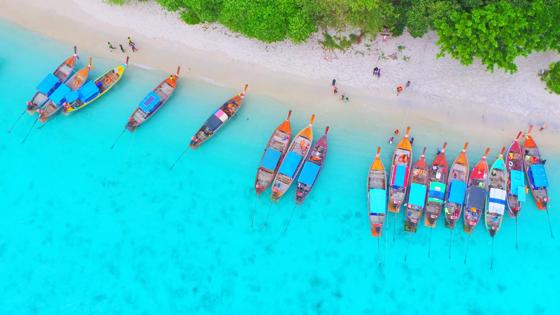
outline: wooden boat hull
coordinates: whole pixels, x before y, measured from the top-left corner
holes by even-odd
[[[83,108],[92,103],[101,97],[114,87],[121,79],[127,67],[127,62],[108,71],[101,76],[96,79],[93,83],[97,88],[96,93],[84,100],[80,98],[71,103],[66,103],[62,109],[63,114],[69,114],[79,110]]]
[[[366,185],[368,214],[371,234],[375,237],[380,237],[382,234],[382,229],[385,221],[387,205],[387,174],[380,158],[380,147],[378,147],[376,156],[370,167]]]
[[[311,149],[313,138],[312,124],[315,116],[313,115],[308,126],[301,130],[294,138],[290,145],[286,154],[283,158],[272,185],[272,194],[271,198],[274,200],[278,200],[285,194],[292,184],[299,172]]]
[[[529,130],[525,138],[523,148],[525,153],[524,156],[524,163],[525,171],[530,189],[536,203],[537,209],[542,210],[547,210],[547,206],[549,202],[548,189],[547,190],[548,182],[543,161],[539,150],[534,140],[531,135]]]
[[[523,152],[518,140],[522,133],[521,131],[519,133],[510,146],[506,154],[506,166],[508,174],[507,189],[507,194],[508,214],[512,217],[517,217],[521,209],[522,203],[525,198],[525,180],[523,156]]]
[[[411,172],[411,182],[409,190],[404,226],[404,230],[406,231],[415,233],[418,225],[422,217],[425,206],[428,189],[427,185],[429,178],[428,166],[425,160],[425,153],[426,147],[424,151],[417,162],[414,165]]]
[[[410,131],[410,127],[408,127],[404,137],[399,143],[393,154],[389,190],[389,195],[388,210],[394,213],[398,213],[404,201],[407,191],[412,160],[412,146],[408,137]]]
[[[314,186],[317,179],[323,167],[327,154],[328,147],[327,134],[330,127],[327,127],[323,136],[316,142],[302,167],[301,171],[298,178],[296,194],[296,203],[302,204]]]
[[[505,148],[493,164],[490,170],[488,178],[489,178],[489,195],[484,218],[486,228],[492,238],[497,232],[498,232],[502,224],[503,219],[506,207],[507,207],[507,190],[508,174],[503,156]]]
[[[69,79],[73,73],[78,56],[75,47],[75,53],[64,61],[38,85],[38,91],[34,95],[31,100],[27,102],[27,111],[29,114],[33,114],[49,100],[49,97],[58,87]]]
[[[259,194],[266,190],[271,184],[277,172],[281,162],[287,151],[291,140],[291,128],[290,119],[291,111],[289,111],[288,118],[277,127],[271,136],[264,151],[258,168],[254,186],[257,194]]]
[[[92,67],[90,60],[90,64],[75,73],[68,81],[61,85],[52,93],[48,102],[36,111],[39,113],[39,118],[38,118],[41,123],[45,123],[49,119],[59,112],[63,107],[66,100],[69,95],[74,93],[84,85],[87,80],[90,71]]]
[[[448,175],[448,182],[445,197],[444,211],[445,227],[452,229],[454,228],[457,221],[460,217],[464,203],[467,183],[469,176],[469,165],[466,150],[468,146],[466,142],[463,149],[455,160],[450,169]]]
[[[471,171],[463,212],[463,230],[467,233],[471,233],[478,223],[485,212],[488,198],[488,167],[486,159],[489,149],[487,149],[481,160],[477,164]]]
[[[176,85],[179,77],[180,68],[179,67],[176,74],[172,74],[164,80],[141,101],[138,107],[129,118],[125,127],[128,131],[133,132],[157,113],[168,101],[176,89]]]
[[[190,146],[193,150],[197,148],[209,139],[237,114],[242,105],[246,92],[248,86],[246,84],[243,91],[230,99],[225,103],[215,112],[208,119],[204,124],[191,139]]]
[[[431,168],[429,171],[429,175],[428,196],[426,204],[426,212],[424,221],[424,225],[428,227],[435,227],[444,205],[445,200],[446,186],[448,174],[448,165],[445,153],[446,143],[445,143],[442,149],[435,158]]]

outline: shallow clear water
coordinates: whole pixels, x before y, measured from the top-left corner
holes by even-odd
[[[237,90],[222,88],[183,78],[176,94],[158,114],[134,134],[126,133],[113,151],[108,149],[143,96],[167,74],[131,66],[120,85],[95,103],[69,117],[59,116],[40,130],[34,130],[25,144],[20,143],[34,119],[25,115],[11,134],[0,132],[0,158],[4,167],[0,173],[0,290],[2,314],[296,314],[450,313],[455,314],[558,314],[560,244],[549,235],[545,212],[537,212],[531,199],[524,207],[519,222],[519,250],[514,250],[515,222],[507,217],[495,240],[494,270],[490,270],[491,238],[480,223],[471,238],[468,259],[465,265],[466,235],[456,230],[449,259],[449,233],[440,221],[431,236],[431,257],[427,257],[430,231],[422,226],[415,235],[402,233],[402,213],[398,220],[397,233],[393,235],[394,216],[388,218],[385,236],[379,244],[369,233],[365,195],[366,174],[376,145],[382,144],[386,167],[391,154],[385,138],[397,121],[375,122],[373,112],[337,114],[317,104],[294,112],[293,132],[303,127],[312,111],[317,112],[316,137],[329,121],[329,154],[325,168],[304,206],[295,207],[293,188],[278,204],[271,203],[267,193],[256,199],[252,186],[262,151],[272,130],[284,118],[288,106],[251,91],[239,116],[197,151],[189,151],[172,172],[169,167],[207,116]],[[69,45],[54,42],[8,24],[0,23],[0,37],[3,48],[0,52],[0,131],[9,129],[42,78],[72,52]],[[429,126],[415,126],[417,151],[425,144],[433,154],[444,136],[449,143],[449,159],[453,159],[464,140],[459,131],[445,131]],[[560,238],[560,217],[558,213],[559,169],[558,157],[544,147],[552,189],[551,220]],[[475,143],[471,138],[470,162],[475,162],[487,144],[497,151],[504,143]],[[98,75],[116,63],[96,58],[94,75]],[[89,53],[81,51],[83,65]],[[293,214],[288,230],[282,232]],[[361,115],[362,120],[348,123]]]

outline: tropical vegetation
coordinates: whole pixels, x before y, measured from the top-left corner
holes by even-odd
[[[557,63],[552,63],[549,67],[549,69],[545,71],[541,77],[544,82],[545,82],[548,89],[550,91],[557,94],[560,94],[560,62],[555,62]]]
[[[346,49],[368,37],[372,38],[382,31],[387,31],[396,36],[406,31],[413,37],[420,37],[433,29],[439,36],[440,56],[447,54],[468,66],[477,58],[491,71],[496,67],[513,73],[518,69],[515,63],[516,57],[525,56],[535,51],[560,50],[560,0],[373,0],[155,0],[167,10],[178,12],[181,18],[188,24],[211,23],[216,22],[222,24],[231,30],[265,42],[290,40],[296,43],[305,41],[319,30],[323,36],[322,44],[329,48]],[[111,2],[122,3],[128,0],[107,0]]]

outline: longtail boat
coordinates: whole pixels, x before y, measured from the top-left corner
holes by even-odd
[[[123,75],[128,65],[129,58],[127,57],[125,62],[108,71],[93,81],[89,81],[77,91],[73,92],[68,96],[62,110],[65,115],[85,107],[93,102],[105,94],[119,82]]]
[[[234,117],[241,107],[242,103],[247,91],[248,85],[246,84],[243,89],[243,91],[233,97],[223,104],[217,111],[212,114],[204,124],[191,139],[190,146],[194,150],[210,138],[232,118]]]
[[[387,175],[380,157],[381,148],[378,146],[375,158],[369,169],[367,184],[367,200],[369,217],[371,234],[375,237],[381,236],[386,214],[387,204]]]
[[[392,161],[391,176],[389,190],[389,194],[388,211],[398,213],[406,195],[412,159],[412,147],[409,138],[410,127],[407,127],[404,138],[400,141],[395,150],[393,156]]]
[[[517,217],[521,208],[522,204],[526,199],[526,190],[523,157],[523,152],[519,140],[523,132],[520,131],[508,149],[506,156],[506,167],[509,174],[507,184],[507,196],[508,212],[510,216]]]
[[[429,184],[428,199],[426,205],[426,213],[424,223],[426,227],[435,227],[438,219],[442,211],[444,203],[448,173],[448,164],[445,153],[447,143],[445,142],[433,162],[429,174]]]
[[[446,194],[446,199],[444,207],[445,219],[445,226],[451,229],[453,229],[457,220],[459,219],[465,199],[466,185],[469,175],[469,166],[467,154],[468,141],[464,146],[458,157],[456,158],[449,171],[448,184],[448,188]]]
[[[508,174],[504,158],[505,146],[501,151],[498,157],[492,165],[489,174],[489,196],[485,214],[485,225],[492,238],[499,230],[501,226],[506,207]]]
[[[303,203],[306,197],[312,189],[324,164],[327,154],[328,145],[327,136],[330,127],[327,126],[323,135],[313,146],[304,164],[298,177],[296,195],[296,203],[300,204]]]
[[[470,234],[479,221],[482,215],[486,211],[486,207],[488,192],[488,172],[487,156],[491,148],[486,148],[484,154],[480,160],[471,171],[466,196],[463,215],[463,229],[465,232]]]
[[[287,117],[275,130],[269,139],[265,150],[261,159],[260,165],[258,169],[255,181],[255,190],[258,195],[268,188],[274,179],[280,165],[282,159],[286,153],[291,139],[291,126],[290,119],[292,111],[290,110]]]
[[[532,127],[531,125],[525,136],[525,140],[523,145],[524,155],[524,165],[530,189],[535,200],[537,208],[540,210],[546,210],[549,199],[547,191],[548,181],[544,165],[544,161],[534,140],[531,135]]]
[[[272,185],[272,199],[277,200],[281,198],[289,188],[300,170],[310,151],[313,138],[312,126],[315,116],[316,115],[312,115],[310,120],[308,126],[303,129],[295,136],[288,149],[287,153],[283,158]]]
[[[175,91],[180,71],[180,67],[178,67],[175,74],[171,74],[156,87],[155,89],[148,93],[140,103],[137,109],[131,115],[125,127],[127,129],[131,132],[135,131],[138,127],[153,116],[157,111],[161,109]]]
[[[415,233],[417,229],[418,222],[421,220],[426,200],[428,182],[429,178],[428,165],[425,160],[425,155],[426,147],[424,147],[423,151],[418,161],[414,165],[411,172],[411,179],[410,190],[406,207],[407,208],[404,226],[404,230]]]
[[[39,84],[37,87],[37,91],[30,101],[27,102],[27,110],[31,115],[38,109],[42,107],[49,99],[49,96],[63,83],[71,76],[75,67],[76,60],[78,59],[77,49],[74,45],[74,54],[61,63],[53,72],[48,74]]]
[[[36,111],[39,113],[39,121],[43,123],[56,114],[61,109],[68,98],[73,98],[77,94],[77,90],[81,88],[87,80],[90,70],[93,68],[92,63],[92,59],[90,58],[88,65],[75,73],[63,84],[62,84],[49,96],[49,101]]]

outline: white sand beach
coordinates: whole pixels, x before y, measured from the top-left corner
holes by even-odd
[[[519,71],[512,75],[499,70],[490,73],[478,62],[468,67],[449,57],[437,59],[436,34],[431,33],[420,39],[415,39],[406,34],[400,37],[366,42],[344,53],[325,51],[318,43],[319,35],[304,44],[296,45],[289,42],[266,44],[230,32],[218,24],[189,26],[180,20],[175,13],[166,12],[153,2],[139,2],[121,6],[111,6],[100,0],[0,0],[0,17],[26,28],[65,42],[79,45],[81,49],[91,51],[102,56],[118,59],[124,58],[120,51],[109,52],[106,42],[126,44],[126,37],[131,35],[141,51],[132,54],[132,64],[172,72],[178,63],[183,66],[185,76],[221,85],[238,88],[248,81],[252,92],[271,96],[297,106],[316,106],[322,104],[322,108],[335,111],[341,110],[366,111],[374,104],[380,111],[394,111],[397,117],[406,111],[406,116],[454,126],[475,132],[473,124],[485,127],[479,132],[484,136],[491,128],[501,130],[508,139],[515,134],[510,131],[523,128],[529,123],[540,125],[546,122],[549,127],[545,137],[549,140],[560,130],[560,96],[548,93],[536,73],[552,62],[560,59],[560,55],[552,52],[534,54],[518,60]],[[339,91],[351,97],[349,106],[341,106],[340,101],[332,95],[330,84],[333,78],[337,79]],[[400,96],[395,95],[395,87],[410,80],[412,85]],[[375,66],[381,67],[381,79],[373,78],[372,71]]]

